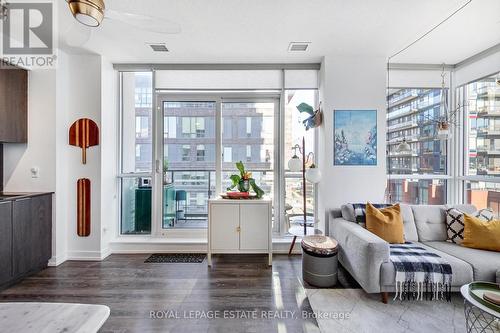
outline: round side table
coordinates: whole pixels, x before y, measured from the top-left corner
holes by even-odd
[[[303,238],[301,245],[303,251],[302,262],[302,268],[303,280],[311,285],[318,287],[329,287],[333,286],[337,283],[338,261],[337,252],[338,254],[338,242],[334,239],[326,236],[318,235],[311,235]]]
[[[464,299],[464,308],[466,323],[466,329],[468,333],[475,332],[481,333],[486,332],[496,333],[500,332],[500,313],[493,310],[480,303],[470,296],[469,291],[469,285],[465,285],[461,287],[460,291]]]

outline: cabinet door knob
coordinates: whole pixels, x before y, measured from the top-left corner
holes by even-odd
[[[236,229],[237,232],[240,232],[241,231],[241,227],[238,226]]]

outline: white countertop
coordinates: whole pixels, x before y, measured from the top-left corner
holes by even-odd
[[[98,331],[107,319],[110,313],[109,307],[102,305],[79,304],[63,303],[0,303],[0,327],[2,332],[35,333],[55,333],[59,332],[74,333],[94,333]]]

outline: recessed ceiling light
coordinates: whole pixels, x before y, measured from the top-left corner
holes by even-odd
[[[167,48],[165,43],[147,43],[152,49],[155,52],[169,52],[169,49]]]
[[[291,52],[303,52],[307,51],[309,46],[310,42],[291,42],[289,45],[288,51]]]

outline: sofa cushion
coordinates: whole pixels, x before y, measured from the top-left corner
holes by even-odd
[[[416,242],[415,244],[419,245],[425,248],[430,251],[438,254],[449,263],[452,269],[452,287],[458,287],[473,281],[473,273],[472,266],[468,263],[460,259],[446,253],[438,250],[425,244],[420,243]],[[393,263],[389,261],[382,264],[381,269],[381,286],[393,286],[395,283],[395,276],[396,272]],[[383,290],[388,289],[386,288],[382,288]],[[450,243],[443,242],[443,243],[450,244]]]
[[[412,209],[410,204],[400,204],[401,211],[401,215],[403,219],[404,229],[404,236],[406,241],[414,242],[418,241],[418,236]],[[348,221],[356,222],[356,218],[353,204],[345,204],[341,206],[342,218]],[[362,226],[365,226],[364,223],[361,223]]]
[[[469,248],[447,242],[426,242],[425,245],[446,253],[464,261],[472,265],[474,281],[484,281],[495,282],[497,279],[497,271],[500,270],[500,252],[489,251]]]
[[[420,242],[431,241],[445,241],[447,238],[445,223],[445,205],[412,205],[411,207],[413,212],[418,236]]]
[[[351,204],[345,204],[341,206],[342,218],[348,221],[352,222],[356,222],[356,218],[353,205]]]
[[[348,221],[355,222],[365,226],[366,220],[366,203],[356,203],[352,204],[348,204],[341,206],[342,214],[344,219]],[[377,208],[383,208],[391,206],[391,204],[387,204],[383,203],[384,204],[371,204]]]
[[[464,237],[464,212],[456,208],[447,208],[446,211],[446,220],[447,241],[458,244],[462,244]],[[494,217],[494,213],[489,209],[482,209],[471,214],[471,216],[478,218],[484,221],[491,221]]]
[[[411,206],[407,204],[400,204],[401,213],[402,219],[403,217],[404,231],[404,237],[406,241],[415,242],[419,241],[418,240],[418,236],[413,213]]]
[[[378,236],[387,242],[392,243],[401,244],[405,243],[404,238],[403,220],[400,211],[400,205],[398,204],[386,208],[378,209],[368,203],[366,207],[366,229]]]

